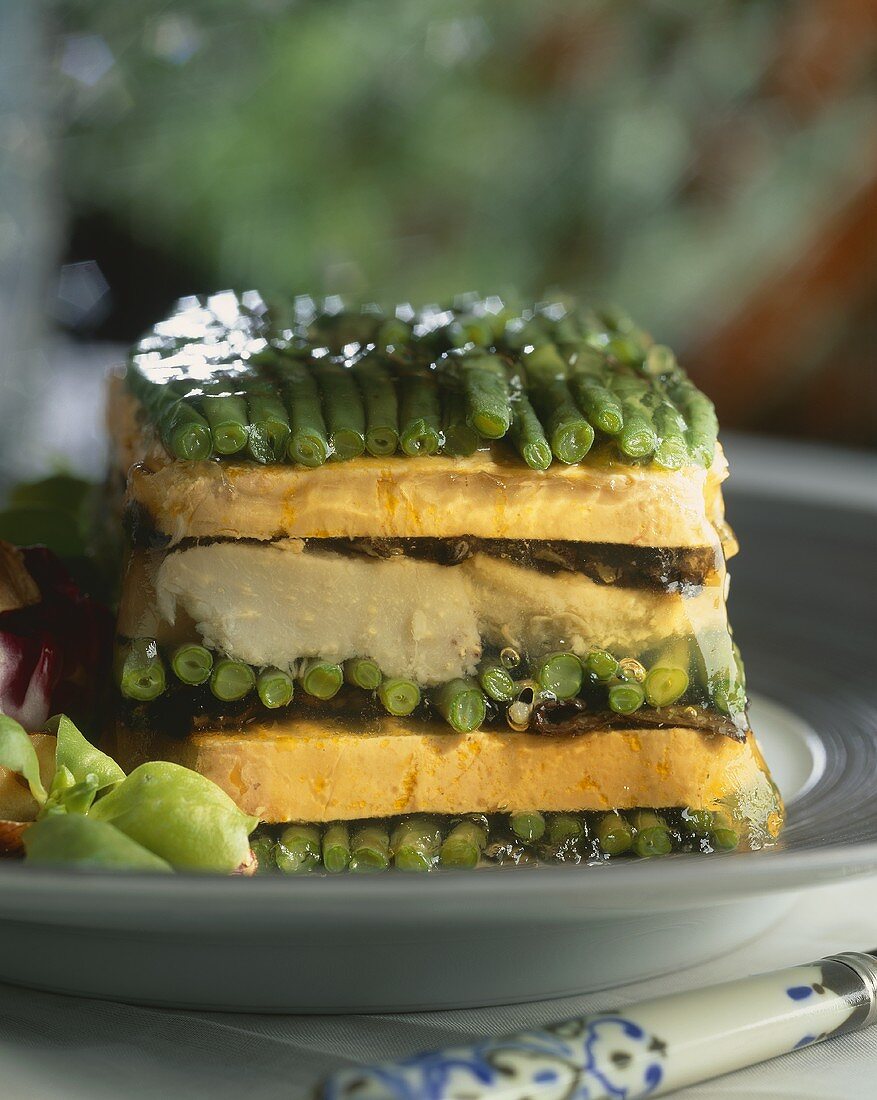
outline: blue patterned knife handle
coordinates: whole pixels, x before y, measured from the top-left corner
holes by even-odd
[[[629,1100],[660,1095],[868,1025],[877,1020],[877,953],[849,953],[827,957],[817,962],[645,1002],[620,1011],[597,1014],[500,1039],[483,1039],[472,1045],[415,1055],[394,1063],[347,1069],[327,1079],[316,1092],[320,1100]]]

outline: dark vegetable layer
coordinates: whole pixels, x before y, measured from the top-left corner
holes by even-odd
[[[487,554],[542,573],[582,573],[598,583],[672,591],[690,587],[698,587],[723,567],[718,551],[709,547],[679,548],[656,548],[556,540],[487,539],[468,537],[464,538],[365,538],[355,539],[325,538],[304,540],[306,550],[325,550],[342,553],[354,553],[382,559],[404,556],[450,566],[461,563],[476,553]]]
[[[722,569],[721,551],[711,547],[644,547],[621,544],[576,542],[568,540],[488,539],[467,536],[456,538],[308,538],[303,540],[305,551],[330,551],[335,553],[360,555],[385,560],[399,555],[448,566],[458,565],[477,552],[505,559],[514,564],[548,574],[567,572],[584,574],[597,583],[669,591],[699,587]],[[133,546],[161,550],[169,544],[169,536],[158,534],[150,517],[140,505],[129,507],[124,520]],[[183,550],[194,544],[205,545],[211,540],[182,539],[173,549]]]

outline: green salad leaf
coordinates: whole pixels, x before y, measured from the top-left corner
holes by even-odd
[[[231,873],[247,861],[250,851],[249,837],[259,820],[243,813],[223,790],[201,774],[176,764],[158,761],[143,764],[129,775],[109,756],[92,745],[65,714],[56,716],[47,723],[46,731],[56,737],[55,772],[47,792],[41,781],[38,755],[28,734],[18,722],[0,713],[0,765],[24,777],[40,807],[36,822],[25,829],[24,846],[28,863],[152,870],[183,869]]]
[[[125,779],[125,772],[111,757],[99,750],[90,743],[66,715],[57,715],[50,719],[46,726],[46,731],[55,735],[57,739],[56,764],[58,768],[67,767],[78,783],[84,781],[88,775],[94,775],[98,781],[97,790],[102,790]]]
[[[231,798],[209,779],[180,765],[161,761],[154,761],[139,766],[124,780],[98,800],[90,811],[91,818],[110,823],[129,837],[179,868],[230,873],[243,863],[249,854],[249,835],[259,821],[241,812]]]
[[[81,814],[62,814],[51,814],[32,825],[25,831],[23,839],[28,862],[35,865],[72,867],[86,869],[106,869],[169,872],[173,869],[167,862],[130,838],[112,825]]]
[[[39,760],[31,740],[21,724],[6,715],[0,714],[0,765],[22,776],[27,782],[34,799],[42,805],[46,802],[48,795],[40,776]]]
[[[87,774],[83,780],[77,781],[70,769],[63,765],[56,770],[50,787],[48,799],[39,814],[39,818],[52,814],[63,813],[74,813],[83,814],[87,813],[94,801],[98,790],[99,780],[95,774]]]

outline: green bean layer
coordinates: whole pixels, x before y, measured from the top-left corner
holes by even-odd
[[[726,810],[688,808],[663,810],[636,808],[628,810],[544,812],[533,810],[501,814],[454,817],[424,814],[405,815],[384,819],[320,824],[294,823],[281,827],[266,827],[250,841],[261,871],[276,869],[286,874],[321,873],[377,873],[392,870],[421,874],[441,870],[469,870],[492,863],[532,866],[542,863],[594,863],[626,857],[655,858],[675,852],[713,852],[737,850],[746,841],[745,827]]]
[[[184,461],[240,456],[262,464],[287,460],[309,468],[362,455],[385,458],[396,454],[469,456],[485,443],[504,440],[531,469],[544,470],[555,460],[571,465],[587,460],[595,443],[599,463],[610,445],[623,459],[674,471],[691,464],[709,467],[715,454],[717,427],[713,404],[691,382],[670,348],[656,342],[619,309],[583,311],[566,299],[516,311],[494,298],[463,296],[447,308],[430,307],[419,312],[406,305],[386,314],[372,304],[359,311],[341,307],[335,299],[324,304],[273,300],[269,310],[252,312],[242,305],[229,333],[208,302],[190,335],[169,337],[160,325],[134,350],[125,382],[172,458]],[[259,345],[254,355],[243,349],[240,359],[224,360],[217,353],[225,336],[227,346]],[[180,332],[198,311],[188,306],[183,316],[172,319]],[[168,369],[166,356],[178,356],[183,345],[187,352]]]

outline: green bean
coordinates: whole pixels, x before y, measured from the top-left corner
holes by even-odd
[[[550,846],[559,849],[572,844],[584,838],[586,834],[585,824],[580,816],[568,813],[558,813],[550,815],[547,825],[547,839]]]
[[[350,838],[348,825],[343,822],[327,826],[322,839],[322,858],[324,867],[326,871],[333,874],[342,872],[348,869],[351,859]]]
[[[187,685],[196,686],[206,683],[210,676],[213,666],[213,655],[206,647],[193,643],[186,643],[176,648],[171,655],[171,668],[178,679]]]
[[[715,673],[709,677],[709,692],[711,700],[718,710],[732,718],[738,715],[745,715],[747,703],[746,689],[736,677],[736,672],[726,671]]]
[[[287,449],[289,458],[295,462],[308,467],[318,467],[325,463],[329,455],[329,445],[321,405],[319,388],[313,375],[306,365],[288,358],[278,359],[289,411],[291,433]]]
[[[647,382],[635,376],[617,373],[612,377],[611,388],[621,404],[623,419],[623,426],[617,438],[619,447],[626,456],[637,458],[645,458],[653,453],[658,444],[657,436],[652,420],[651,404],[654,397]]]
[[[217,699],[226,702],[238,701],[247,696],[256,687],[256,677],[251,667],[245,662],[224,658],[215,663],[210,679],[210,687],[213,694]]]
[[[155,426],[166,449],[174,458],[186,461],[202,460],[210,457],[213,447],[209,424],[184,396],[186,387],[170,383],[160,384],[151,381],[132,363],[128,368],[126,380],[131,391],[143,407]]]
[[[598,376],[582,372],[573,374],[570,384],[574,396],[593,427],[598,429],[609,435],[618,435],[624,424],[622,408],[619,402]]]
[[[136,639],[122,649],[119,673],[119,686],[124,697],[141,702],[148,702],[154,700],[166,690],[166,679],[165,670],[155,641],[151,639]]]
[[[246,386],[249,427],[248,449],[251,456],[260,463],[281,462],[286,455],[290,437],[290,427],[288,415],[284,404],[275,387],[265,381],[249,381]]]
[[[509,825],[515,836],[528,843],[539,840],[545,834],[546,822],[544,817],[539,811],[513,812],[509,817]]]
[[[596,320],[610,333],[630,333],[635,331],[636,327],[632,318],[625,310],[616,305],[604,305],[595,311]]]
[[[487,831],[485,827],[470,820],[464,820],[454,826],[442,844],[440,851],[440,862],[442,867],[470,869],[477,866],[487,843]]]
[[[668,854],[672,849],[672,838],[666,821],[656,813],[648,810],[638,810],[631,815],[631,823],[635,831],[634,840],[634,851],[642,857],[647,857]]]
[[[612,654],[604,650],[592,650],[588,656],[585,663],[586,670],[599,681],[607,681],[618,674],[619,668],[619,662]]]
[[[740,831],[727,813],[719,811],[713,815],[713,822],[709,833],[709,837],[712,847],[723,850],[735,850],[740,844]]]
[[[597,839],[602,850],[607,856],[616,856],[630,850],[633,844],[633,831],[628,823],[622,815],[615,810],[602,816],[597,825],[596,832]]]
[[[450,388],[443,392],[442,411],[443,452],[456,457],[472,456],[479,447],[481,442],[480,434],[467,421],[467,406],[466,399],[462,393]]]
[[[400,871],[419,872],[431,870],[438,862],[441,839],[441,833],[434,819],[422,815],[402,820],[394,829],[391,841],[395,867]]]
[[[606,346],[607,353],[623,364],[640,367],[645,359],[646,350],[641,341],[633,332],[629,334],[618,334],[611,337]]]
[[[488,348],[493,344],[494,338],[493,328],[487,318],[469,314],[463,314],[455,319],[448,328],[448,338],[453,347],[462,348],[472,345],[479,348]]]
[[[579,694],[583,680],[583,671],[581,662],[575,654],[570,652],[558,652],[549,655],[543,659],[538,668],[536,677],[542,690],[550,693],[560,700],[570,699]]]
[[[534,406],[544,426],[554,457],[566,464],[579,463],[589,451],[594,440],[594,429],[583,416],[572,399],[567,382],[562,378],[541,383],[531,394]]]
[[[546,470],[552,463],[552,450],[540,421],[527,396],[522,393],[512,400],[512,420],[510,432],[511,442],[529,467],[539,470]]]
[[[582,338],[582,334],[577,318],[572,313],[567,313],[552,323],[552,340],[561,352],[573,354],[578,348]]]
[[[509,387],[502,360],[497,356],[482,355],[463,358],[460,367],[463,390],[467,405],[467,418],[472,427],[483,437],[490,440],[502,438],[509,430],[511,423],[511,413]]]
[[[566,378],[569,372],[569,363],[560,353],[555,344],[542,335],[532,348],[524,352],[522,356],[522,364],[529,380],[535,385]]]
[[[689,683],[688,673],[684,669],[678,668],[654,667],[648,673],[644,682],[645,697],[651,706],[660,707],[671,704],[679,700],[688,689]]]
[[[378,329],[375,341],[377,347],[385,352],[389,348],[399,348],[410,343],[412,338],[412,330],[411,325],[397,317],[391,317],[383,321]]]
[[[432,700],[437,710],[456,731],[463,733],[472,731],[482,725],[486,717],[486,703],[477,681],[471,678],[457,678],[441,686],[433,693]]]
[[[256,874],[264,874],[276,869],[276,864],[274,852],[275,846],[274,842],[268,835],[263,835],[250,840],[251,850],[256,859],[257,866]]]
[[[672,375],[679,369],[674,352],[669,347],[659,344],[654,344],[647,350],[644,367],[647,373],[654,377]]]
[[[437,453],[441,441],[440,406],[438,390],[434,378],[426,373],[407,372],[400,377],[399,420],[400,428],[400,442],[403,452],[410,456],[431,455]]]
[[[734,850],[739,847],[740,841],[740,834],[736,829],[719,827],[711,831],[710,836],[710,840],[713,847],[722,850]]]
[[[346,346],[351,344],[363,346],[373,343],[380,329],[380,315],[373,312],[346,310],[338,311],[332,308],[323,311],[315,317],[308,327],[307,338],[312,345],[325,347],[334,355],[340,355]]]
[[[488,326],[492,337],[491,344],[495,344],[503,340],[508,326],[515,316],[514,312],[509,306],[501,305],[494,313],[489,305],[483,319]]]
[[[654,457],[655,464],[665,469],[674,470],[680,469],[688,463],[690,457],[685,435],[686,431],[686,423],[674,405],[665,399],[654,410],[653,421],[659,440]]]
[[[340,665],[314,658],[305,661],[299,675],[303,690],[308,694],[322,700],[327,700],[333,698],[341,688],[344,678],[343,671]]]
[[[275,861],[279,870],[287,874],[309,873],[320,865],[322,856],[320,829],[316,825],[306,824],[292,824],[284,830],[275,848]]]
[[[351,838],[351,857],[349,867],[350,871],[356,873],[371,873],[386,871],[390,864],[390,845],[387,827],[380,823],[363,825],[355,830]]]
[[[686,807],[682,811],[680,817],[683,829],[688,833],[697,836],[708,834],[713,825],[714,818],[713,813],[707,810]]]
[[[392,677],[383,680],[377,690],[378,698],[389,714],[396,716],[408,716],[416,709],[420,702],[421,696],[420,690],[416,683],[406,678]]]
[[[619,677],[624,681],[639,684],[644,683],[647,673],[645,666],[635,658],[631,657],[625,657],[619,663]]]
[[[353,372],[360,389],[365,407],[366,423],[365,447],[369,454],[380,457],[396,453],[399,442],[398,421],[398,405],[393,379],[386,367],[372,358],[364,358],[354,365]]]
[[[269,709],[278,709],[289,705],[293,699],[294,691],[294,684],[292,678],[287,672],[275,667],[267,667],[259,673],[256,683],[257,692],[262,705]]]
[[[214,448],[220,455],[231,455],[243,450],[247,443],[249,431],[249,425],[246,400],[238,393],[230,392],[231,380],[225,382],[219,381],[205,386],[201,402],[203,414],[210,427]]]
[[[686,423],[686,439],[690,455],[697,464],[708,469],[712,464],[714,457],[718,431],[718,422],[712,402],[685,377],[681,377],[669,387],[670,396],[682,413]]]
[[[632,714],[642,706],[645,700],[645,694],[641,685],[635,682],[615,683],[609,687],[608,702],[610,709],[620,714]]]
[[[479,682],[482,689],[487,696],[495,702],[508,703],[514,700],[516,692],[516,683],[506,668],[500,663],[485,660],[479,667]]]
[[[374,661],[363,658],[351,658],[344,662],[343,669],[345,681],[364,690],[375,691],[381,685],[382,675],[380,669]]]
[[[550,343],[550,338],[543,323],[541,318],[532,318],[526,321],[522,318],[517,318],[510,324],[506,326],[503,336],[504,343],[510,350],[517,351],[524,349],[534,349],[538,350],[542,347]]]
[[[331,449],[330,458],[339,461],[346,461],[364,454],[366,421],[360,393],[350,369],[336,364],[321,364],[315,372],[320,391],[325,420],[328,430]]]

